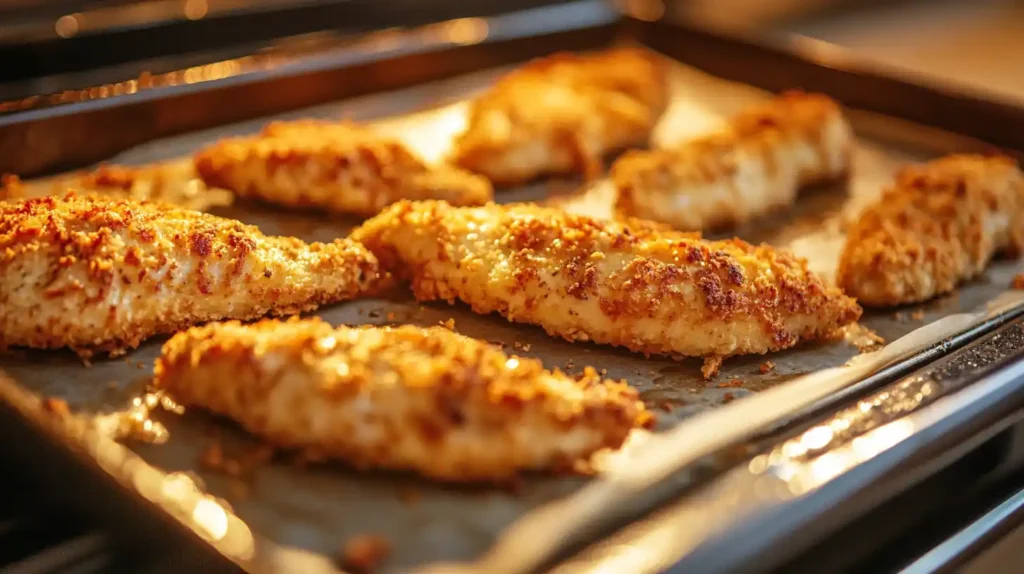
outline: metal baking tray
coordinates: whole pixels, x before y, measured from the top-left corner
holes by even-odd
[[[838,488],[885,462],[870,478],[885,485],[872,491],[876,503],[945,459],[920,460],[939,438],[949,456],[977,438],[1012,423],[1009,413],[1024,402],[1020,364],[1024,295],[1009,289],[1019,263],[999,260],[981,278],[938,300],[893,311],[869,312],[844,340],[806,345],[780,354],[729,359],[713,382],[702,380],[699,361],[647,358],[612,348],[553,340],[538,329],[473,314],[465,307],[400,300],[362,300],[329,307],[317,313],[333,323],[434,325],[454,318],[456,330],[572,372],[589,365],[633,383],[660,419],[654,434],[638,434],[622,453],[606,458],[601,478],[531,475],[514,485],[451,487],[403,474],[353,471],[341,465],[312,465],[283,455],[268,460],[256,441],[225,421],[198,412],[154,414],[170,435],[165,444],[112,440],[111,427],[142,394],[163,339],[150,341],[124,358],[95,361],[88,367],[70,353],[12,350],[0,358],[0,398],[40,431],[118,481],[126,491],[155,505],[246,571],[334,572],[343,542],[364,533],[383,536],[392,546],[384,571],[430,568],[481,572],[572,571],[657,571],[693,558],[703,571],[717,548],[722,569],[760,563],[783,539],[810,545],[807,525],[820,518],[820,535],[858,513],[849,506],[864,492]],[[840,52],[796,46],[774,47],[721,38],[658,20],[648,21],[612,12],[598,1],[339,39],[321,37],[278,45],[253,56],[150,78],[147,82],[0,104],[0,170],[40,176],[102,160],[123,164],[180,163],[194,150],[221,137],[255,131],[271,118],[340,117],[371,121],[403,138],[428,159],[440,159],[464,121],[465,101],[516,62],[562,49],[597,50],[617,42],[642,43],[673,60],[673,105],[655,136],[662,143],[711,129],[730,114],[776,90],[800,88],[828,93],[845,103],[860,141],[850,184],[807,191],[794,209],[732,233],[794,249],[826,276],[833,271],[843,221],[877,194],[899,165],[952,152],[1024,149],[1024,109],[906,82],[854,67]],[[357,221],[240,202],[211,211],[256,224],[265,232],[326,241],[345,234]],[[498,192],[498,201],[552,201],[600,211],[605,186],[562,180]],[[241,477],[202,463],[212,443],[241,465]],[[822,514],[818,497],[825,496],[846,514]],[[45,398],[61,398],[70,407],[67,413]],[[889,344],[865,353],[875,336]],[[775,517],[779,527],[765,528],[765,516]],[[759,367],[768,359],[776,366],[764,374]]]

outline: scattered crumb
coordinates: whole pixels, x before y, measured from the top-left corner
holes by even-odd
[[[734,394],[732,393],[725,393],[722,398],[722,400],[723,404],[728,403],[734,400],[735,398]]]
[[[220,442],[215,440],[203,452],[199,461],[199,466],[205,470],[219,473],[234,478],[244,479],[250,477],[255,469],[270,460],[273,454],[273,450],[266,446],[257,447],[237,457],[226,457]]]
[[[715,377],[718,373],[723,362],[724,358],[720,356],[705,357],[701,371],[705,380],[709,380]]]
[[[445,321],[440,321],[439,324],[449,330],[454,331],[455,327],[455,322],[454,318],[450,318]]]
[[[374,572],[386,559],[391,551],[391,544],[386,538],[377,534],[364,534],[349,539],[343,546],[341,557],[343,567],[356,573],[367,573]]]
[[[742,387],[743,383],[740,379],[734,378],[727,382],[720,383],[716,386],[719,388],[737,388]]]
[[[291,458],[291,462],[295,467],[304,469],[313,464],[318,464],[326,462],[328,458],[324,452],[313,448],[306,448],[294,452]]]
[[[760,364],[759,371],[762,374],[767,374],[775,368],[775,364],[771,361],[766,361]]]
[[[70,409],[66,401],[60,398],[48,397],[43,399],[42,406],[45,411],[51,413],[64,417],[70,415]]]
[[[912,313],[910,317],[912,319],[916,321],[920,321],[924,319],[924,311],[922,310],[917,310]]]
[[[388,321],[394,321],[396,318],[396,314],[393,312],[388,312],[386,317]]]
[[[504,349],[506,345],[504,342],[500,341],[493,341],[489,340],[488,343],[496,346],[501,349]]]
[[[421,496],[421,492],[414,487],[408,486],[406,487],[402,487],[398,490],[397,495],[402,502],[408,506],[414,506],[419,503]]]
[[[372,310],[367,313],[368,318],[379,318],[380,316],[380,312],[376,310]]]
[[[136,368],[140,370],[144,369],[146,368],[146,364],[140,361],[136,364]]]
[[[654,370],[652,369],[648,371],[649,376],[650,375],[653,376],[657,375],[657,372]],[[638,374],[640,374],[639,371]]]
[[[512,495],[517,496],[521,494],[524,487],[524,482],[522,476],[517,475],[501,480],[496,486],[504,489],[508,493]]]
[[[906,322],[907,318],[907,317],[906,313],[902,312],[897,312],[893,314],[893,319],[898,322],[903,323],[901,322]]]
[[[513,342],[513,347],[517,350],[524,352],[529,352],[531,347],[530,344],[521,343],[517,341]]]
[[[199,465],[203,469],[237,476],[237,468],[227,469],[228,464],[224,457],[223,450],[219,442],[213,442],[206,447],[200,456]],[[230,472],[234,469],[236,472]],[[231,465],[236,467],[238,465]]]
[[[1011,286],[1013,289],[1024,290],[1024,273],[1020,273],[1015,275],[1012,281]]]
[[[251,491],[251,487],[249,483],[243,480],[232,480],[227,483],[229,494],[233,499],[242,500],[249,498]]]
[[[607,375],[608,371],[607,369],[601,369],[599,372],[602,377]]]
[[[115,390],[119,387],[117,381],[109,381],[107,384],[107,389],[111,390]]]
[[[670,413],[676,408],[687,404],[685,401],[677,399],[664,399],[658,403],[657,407],[665,412]]]

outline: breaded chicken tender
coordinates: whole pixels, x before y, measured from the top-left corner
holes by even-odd
[[[194,159],[196,170],[208,185],[228,189],[242,196],[289,207],[316,207],[332,212],[365,216],[374,215],[386,206],[401,199],[444,199],[455,205],[482,205],[494,196],[490,183],[484,178],[447,165],[431,166],[410,152],[404,144],[352,123],[302,120],[291,122],[271,122],[256,136],[225,139],[197,153]]]
[[[155,384],[186,406],[199,406],[230,418],[279,447],[304,449],[317,457],[340,458],[360,468],[412,470],[437,479],[460,481],[505,479],[523,470],[566,469],[604,447],[618,448],[633,428],[653,422],[634,390],[623,382],[603,380],[590,368],[579,378],[545,370],[538,360],[507,356],[494,346],[436,327],[334,327],[316,318],[284,321],[266,320],[250,326],[232,322],[197,327],[173,337],[164,347],[155,369]]]
[[[849,172],[854,139],[853,132],[837,103],[823,95],[794,92],[785,94],[734,116],[723,131],[690,141],[671,149],[629,152],[612,165],[611,176],[617,191],[617,211],[623,214],[667,223],[680,230],[703,230],[741,224],[794,203],[801,187],[841,179]]]
[[[839,264],[837,279],[843,289],[866,305],[883,307],[924,301],[953,290],[959,284],[981,274],[994,256],[1001,251],[1019,255],[1024,244],[1024,176],[1015,160],[1004,156],[953,155],[921,165],[905,168],[897,176],[894,184],[884,192],[878,201],[864,210],[849,231]]]
[[[456,140],[453,162],[471,171],[484,175],[497,185],[514,185],[545,175],[582,173],[595,178],[601,170],[603,157],[614,151],[645,144],[668,103],[667,77],[663,63],[652,54],[639,49],[623,48],[590,55],[557,54],[531,62],[501,79],[490,89],[472,103],[467,130]]]
[[[828,336],[839,328],[858,319],[861,311],[854,301],[807,270],[805,261],[765,245],[755,247],[740,240],[709,241],[684,233],[660,231],[654,228],[569,214],[557,209],[526,205],[490,205],[478,208],[454,208],[442,202],[400,202],[362,225],[352,235],[377,254],[382,265],[411,280],[414,293],[421,300],[463,300],[479,313],[498,312],[510,320],[539,325],[550,334],[572,341],[590,341],[621,346],[637,352],[706,357],[771,352],[793,346],[801,340]]]
[[[161,164],[149,166],[133,166],[103,165],[94,170],[53,177],[49,181],[25,183],[16,176],[8,175],[3,177],[0,187],[0,200],[14,200],[51,195],[64,196],[68,191],[109,196],[115,198],[165,202],[192,209],[203,210],[213,207],[231,205],[234,196],[226,190],[209,188],[199,179],[191,165]]]
[[[153,335],[171,332],[197,323],[226,318],[249,319],[266,315],[295,313],[356,296],[375,284],[379,276],[376,258],[363,247],[347,239],[328,244],[306,244],[294,238],[264,236],[257,228],[231,220],[167,205],[70,194],[62,198],[48,197],[0,204],[0,346],[13,345],[47,349],[69,347],[85,357],[99,351],[118,354]]]

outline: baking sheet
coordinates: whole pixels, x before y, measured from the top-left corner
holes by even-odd
[[[393,544],[386,570],[397,570],[430,562],[471,560],[485,551],[502,530],[529,510],[578,490],[586,478],[527,476],[521,484],[502,487],[455,488],[438,485],[402,474],[353,472],[340,465],[309,465],[284,455],[254,468],[248,477],[234,477],[199,464],[210,445],[220,445],[230,458],[253,456],[259,445],[232,425],[191,410],[183,416],[165,412],[154,417],[170,431],[165,444],[128,443],[131,449],[158,470],[183,473],[241,520],[251,533],[251,550],[243,562],[254,571],[292,570],[331,571],[345,539],[377,532]],[[457,332],[506,345],[506,352],[540,358],[547,366],[575,372],[588,365],[631,382],[659,415],[661,431],[692,415],[803,375],[842,365],[861,352],[865,332],[854,330],[847,340],[806,345],[780,354],[729,359],[714,382],[702,381],[699,360],[645,359],[622,350],[550,339],[540,329],[509,323],[497,316],[477,316],[461,305],[419,304],[411,300],[364,300],[328,307],[318,314],[335,324],[436,324],[453,318]],[[807,191],[797,207],[760,223],[732,231],[745,239],[786,246],[809,258],[814,269],[832,275],[844,221],[877,194],[899,165],[951,152],[983,149],[976,141],[854,111],[850,116],[862,141],[855,153],[854,177],[849,184]],[[64,398],[74,412],[109,425],[142,392],[163,339],[149,342],[124,358],[95,362],[87,369],[71,354],[15,350],[0,359],[0,367],[31,393]],[[497,70],[278,116],[274,119],[313,117],[377,120],[378,128],[403,138],[428,161],[439,161],[448,151],[452,137],[465,126],[465,98],[477,92],[503,70]],[[759,91],[713,78],[679,65],[673,75],[673,104],[656,132],[655,145],[663,145],[713,129],[731,114],[767,95]],[[946,316],[978,310],[1007,289],[1019,266],[1016,262],[998,262],[982,277],[954,293],[920,307],[864,314],[863,327],[890,341]],[[324,241],[346,234],[357,221],[307,212],[287,212],[268,206],[240,201],[211,211],[258,225],[264,232]],[[578,194],[579,182],[546,182],[498,193],[498,201],[551,200],[575,210],[600,213],[609,206],[608,186],[599,181]],[[176,161],[218,138],[257,131],[269,118],[140,146],[110,161],[128,164]],[[211,539],[225,537],[218,512],[207,504],[204,518]],[[759,367],[769,358],[775,369],[762,374]]]

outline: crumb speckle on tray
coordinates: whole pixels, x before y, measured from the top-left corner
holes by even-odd
[[[343,567],[357,574],[369,574],[376,571],[387,558],[391,551],[391,544],[386,538],[377,534],[363,534],[347,540],[342,548],[341,559]]]

